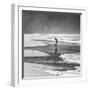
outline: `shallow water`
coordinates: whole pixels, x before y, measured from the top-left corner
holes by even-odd
[[[57,38],[60,42],[65,42],[77,44],[80,44],[80,36],[78,35],[74,35],[70,34],[72,35],[68,34],[49,34],[45,35],[41,34],[24,34],[24,47],[29,47],[27,46],[32,47],[33,45],[33,47],[37,46],[41,46],[48,45],[44,42],[47,42],[49,44],[54,44],[55,43],[55,39],[53,38]],[[43,41],[42,42],[42,40],[43,40]]]
[[[48,74],[58,76],[56,75],[61,76],[76,76],[80,75],[80,63],[81,65],[80,56],[80,36],[78,35],[67,35],[67,34],[62,35],[56,34],[58,35],[52,34],[45,35],[37,34],[25,34],[24,37],[24,65],[25,63],[24,68],[24,76],[28,76],[30,77],[32,73],[33,77],[34,75],[38,76],[40,75],[44,76],[44,75],[48,76]],[[56,55],[55,53],[55,42],[54,38],[57,37],[59,41],[58,44],[58,51]],[[60,54],[58,57],[57,54]]]
[[[80,75],[80,65],[79,61],[80,63],[79,59],[79,55],[76,54],[76,60],[75,57],[75,53],[73,58],[72,56],[71,59],[69,59],[71,55],[69,57],[69,55],[66,57],[62,58],[63,60],[64,61],[59,60],[57,61],[53,58],[46,59],[48,58],[41,56],[43,57],[37,57],[39,58],[35,57],[37,58],[33,57],[26,57],[24,60],[26,61],[23,61],[27,63],[30,64],[28,63],[32,64],[36,64],[36,68],[34,65],[34,69],[37,70],[37,65],[39,65],[39,70],[42,68],[43,71],[46,72],[47,72],[56,76],[58,75],[61,76],[73,76],[77,75],[75,76]],[[43,65],[47,67],[43,68]],[[24,67],[27,68],[27,67],[28,66]],[[52,67],[54,68],[49,68]],[[33,74],[33,71],[32,72]]]

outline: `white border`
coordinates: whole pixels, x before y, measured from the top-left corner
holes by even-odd
[[[86,72],[87,68],[87,61],[85,60],[83,49],[83,34],[84,36],[83,30],[86,30],[86,14],[87,12],[85,8],[79,9],[81,8],[74,8],[62,7],[58,8],[42,7],[38,7],[26,5],[20,4],[16,4],[14,5],[13,3],[12,8],[12,18],[11,16],[12,21],[11,23],[12,27],[11,30],[12,28],[12,37],[11,35],[12,41],[11,39],[12,47],[12,59],[11,63],[12,61],[11,65],[12,63],[11,68],[11,82],[12,86],[23,86],[38,85],[44,85],[48,84],[47,85],[51,83],[52,81],[53,83],[51,84],[54,84],[58,82],[61,83],[67,83],[71,82],[69,83],[76,82],[83,82],[87,81],[87,73],[86,75],[87,71]],[[81,16],[81,40],[82,40],[81,44],[82,44],[81,48],[81,52],[82,68],[82,76],[78,77],[66,78],[62,78],[54,76],[53,77],[49,76],[51,77],[42,77],[36,78],[38,77],[34,78],[26,78],[28,79],[32,79],[30,80],[23,79],[22,81],[22,10],[28,10],[47,11],[52,12],[50,11],[58,12],[79,13],[83,14]],[[41,80],[41,83],[38,83],[39,80]],[[33,80],[35,79],[40,79],[38,80]],[[54,79],[49,79],[49,78],[53,78]],[[46,83],[47,82],[49,83]]]

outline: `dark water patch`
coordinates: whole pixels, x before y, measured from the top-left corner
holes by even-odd
[[[63,58],[60,57],[58,58],[57,59],[52,57],[53,58],[49,57],[50,58],[44,57],[24,57],[24,62],[31,63],[40,64],[50,66],[56,67],[59,68],[55,70],[57,71],[61,71],[74,70],[76,69],[76,66],[80,66],[80,64],[78,63],[65,62],[63,59]]]
[[[57,53],[66,54],[66,53],[71,54],[80,52],[80,45],[66,45],[62,44],[64,45],[59,45],[58,44]],[[36,50],[50,54],[55,52],[55,45],[50,44],[43,46],[29,47],[24,47],[24,50]]]
[[[65,67],[61,68],[52,70],[55,71],[65,71],[72,70],[76,70],[76,68],[72,67],[74,68],[67,67],[69,68],[63,68]]]

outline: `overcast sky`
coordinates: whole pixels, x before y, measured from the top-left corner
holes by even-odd
[[[26,11],[26,10],[24,11],[23,9],[22,14],[22,28],[25,34],[26,33],[31,34],[35,33],[48,34],[46,33],[53,34],[79,34],[80,32],[80,14],[65,13],[55,12],[49,12],[33,11]]]

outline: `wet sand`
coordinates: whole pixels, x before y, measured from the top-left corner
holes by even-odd
[[[55,46],[54,41],[46,40],[40,40],[41,38],[40,36],[39,40],[35,38],[34,39],[36,40],[31,40],[35,43],[30,42],[33,44],[31,46],[29,39],[31,37],[27,38],[28,39],[25,43],[24,52],[24,77],[33,77],[50,76],[62,76],[60,77],[67,76],[79,76],[80,74],[80,63],[81,65],[80,56],[80,45],[76,43],[70,43],[61,41],[59,42],[58,47],[57,55],[56,57],[55,50]]]
[[[73,70],[74,69],[70,66],[67,66],[63,65],[66,64],[64,62],[66,62],[67,65],[68,65],[67,62],[65,61],[63,62],[62,65],[57,64],[59,65],[55,65],[41,64],[36,63],[38,62],[32,63],[24,62],[24,77],[39,77],[52,76],[60,76],[62,77],[67,76],[65,77],[70,76],[80,76],[80,66],[74,67],[77,69]]]
[[[49,76],[56,76],[54,74],[47,72],[45,72],[45,71],[53,69],[55,67],[49,67],[51,66],[47,67],[47,65],[38,64],[32,63],[28,63],[24,62],[24,77],[36,77]]]
[[[70,54],[69,55],[65,54],[67,55],[61,55],[62,58],[63,56],[64,61],[58,61],[57,63],[53,60],[44,60],[42,57],[41,59],[39,58],[37,59],[36,57],[35,59],[31,58],[25,60],[24,65],[24,77],[38,77],[42,76],[40,77],[45,76],[62,76],[60,77],[67,76],[79,76],[80,74],[80,57],[78,53],[75,57],[75,53],[74,55]]]

